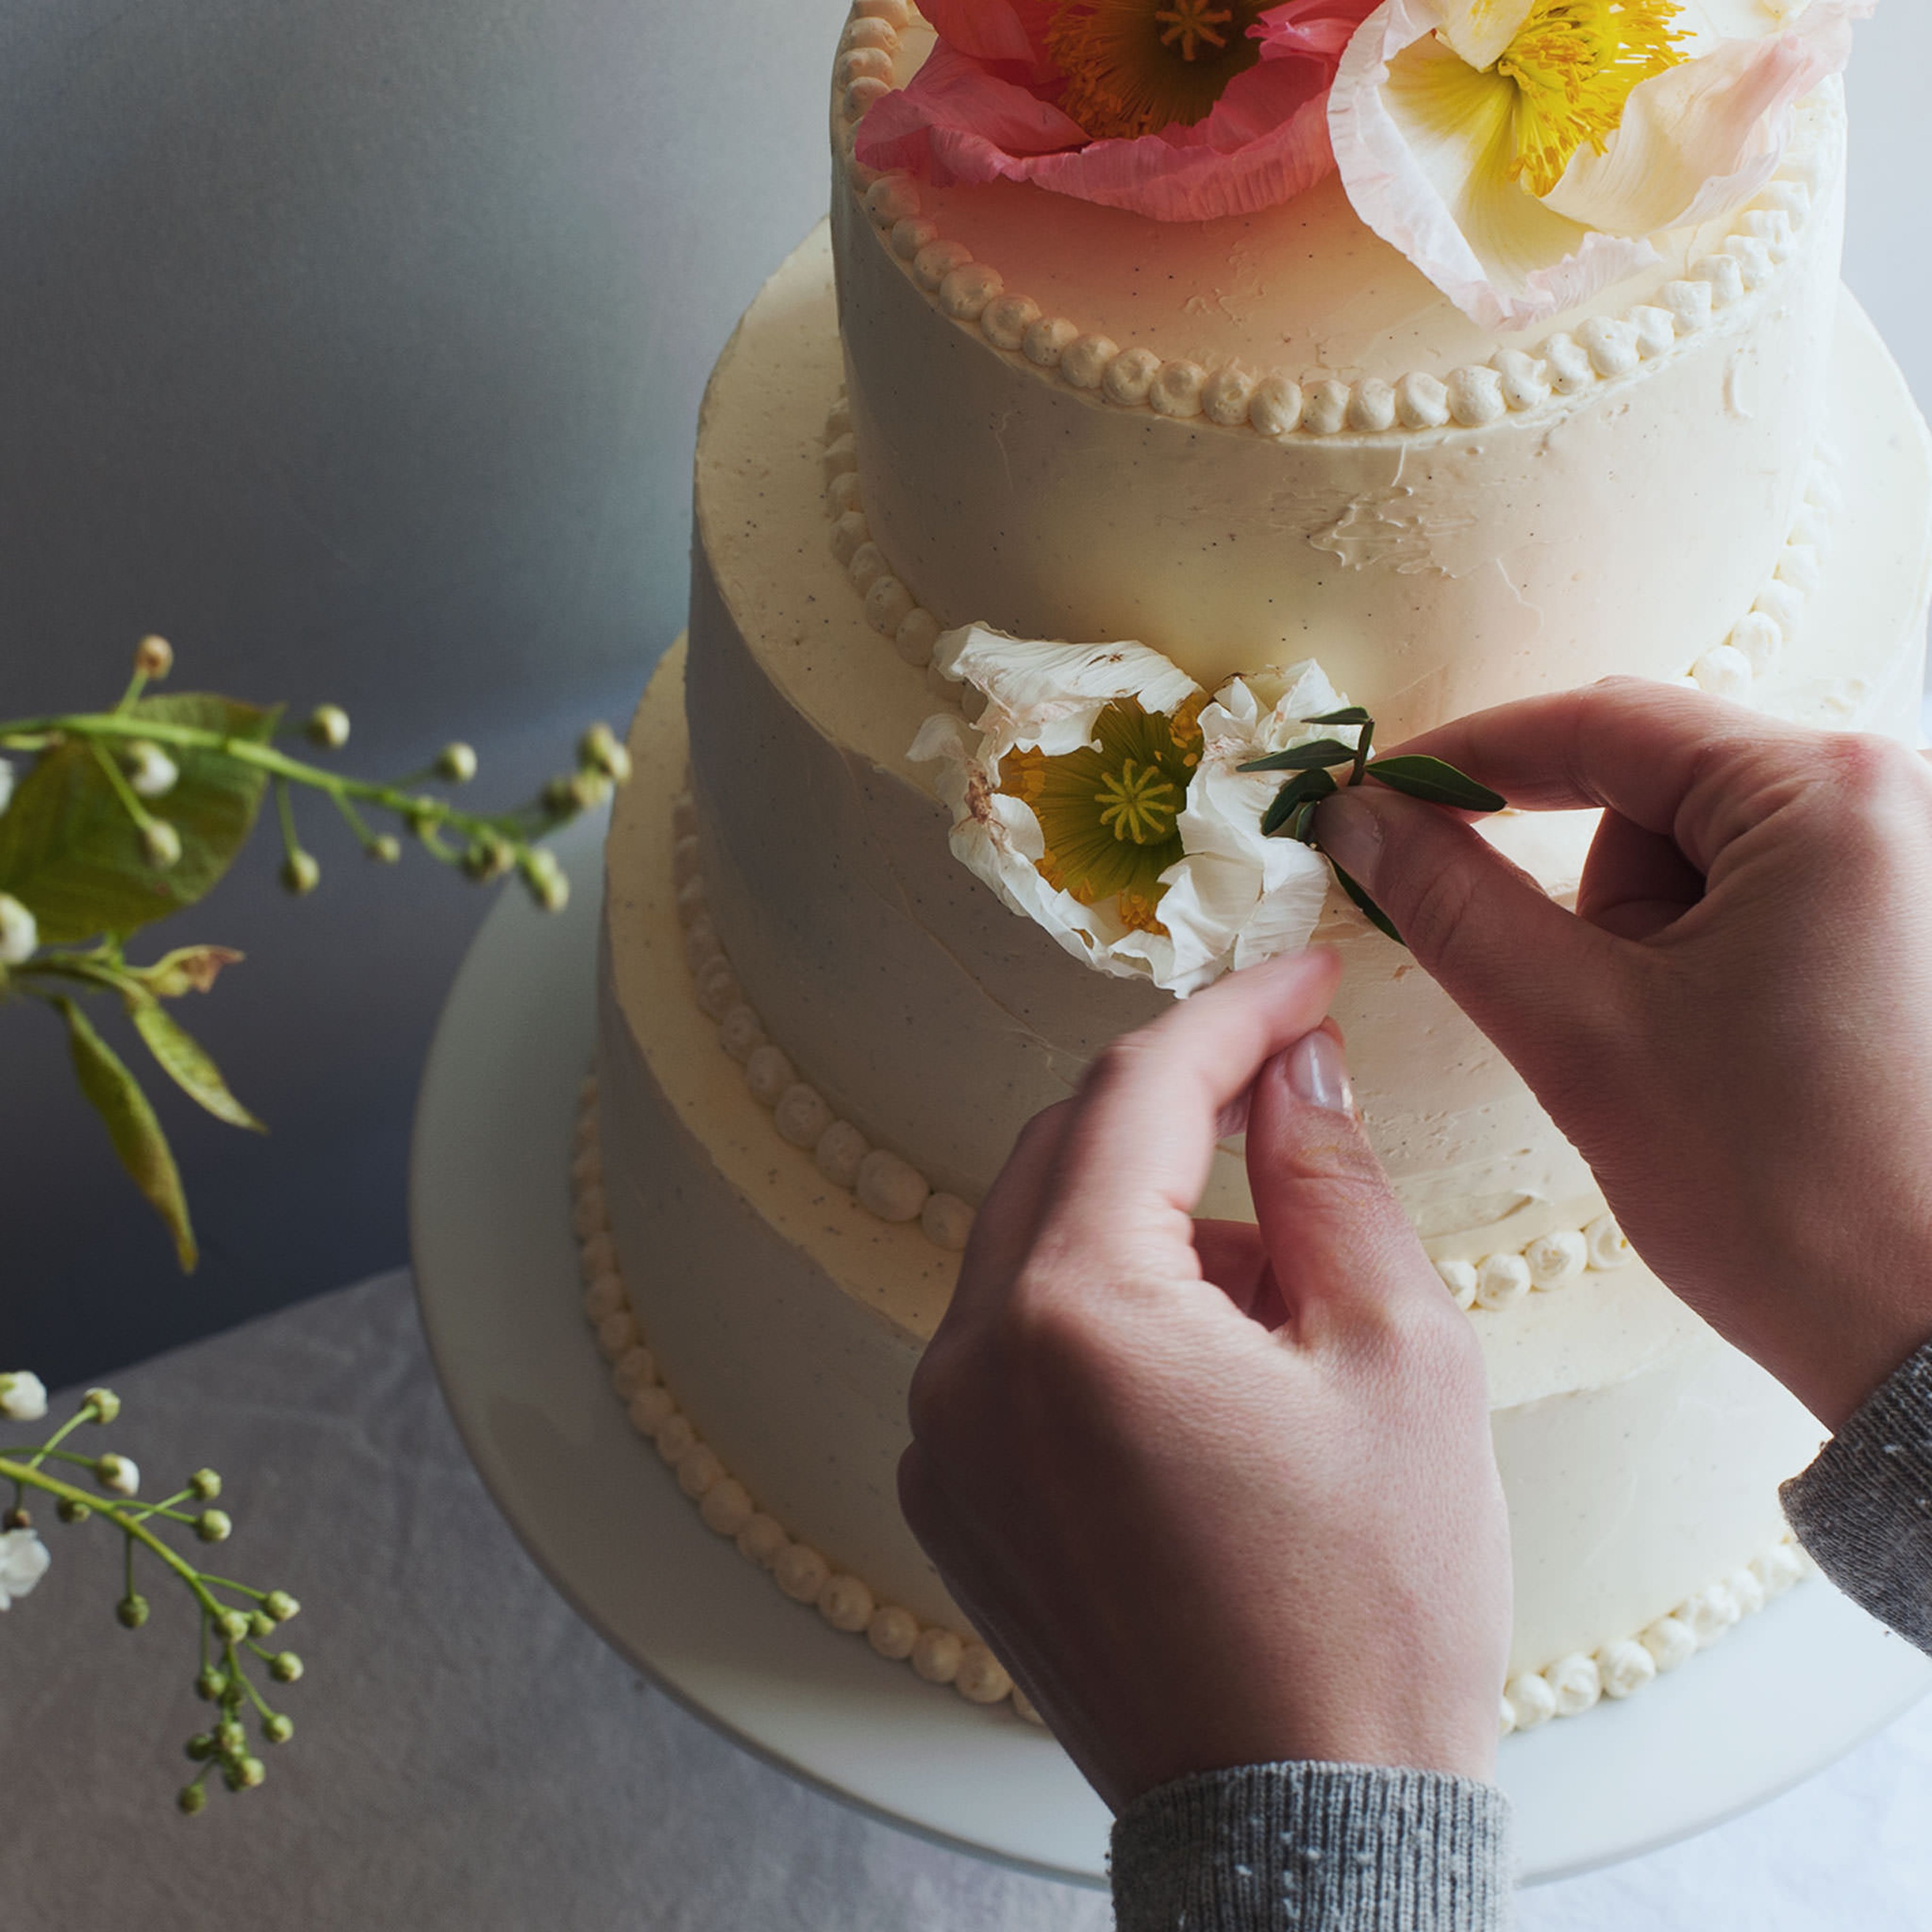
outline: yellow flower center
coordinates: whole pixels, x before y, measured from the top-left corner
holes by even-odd
[[[998,789],[1028,803],[1040,824],[1045,850],[1037,868],[1049,884],[1089,906],[1113,900],[1128,927],[1161,933],[1156,908],[1166,889],[1160,876],[1184,855],[1177,820],[1203,745],[1197,718],[1204,699],[1196,696],[1174,715],[1147,712],[1132,698],[1110,703],[1096,720],[1096,742],[1054,757],[1034,750],[1015,751],[1003,759]]]
[[[1509,174],[1540,197],[1554,190],[1574,154],[1586,143],[1601,153],[1605,135],[1618,127],[1629,94],[1637,85],[1688,58],[1678,44],[1686,34],[1672,24],[1682,10],[1676,0],[1536,0],[1527,19],[1494,68],[1517,88],[1512,129],[1514,151]]]
[[[1046,34],[1049,52],[1068,82],[1059,106],[1094,139],[1136,137],[1177,123],[1192,125],[1206,117],[1232,79],[1259,60],[1260,50],[1246,32],[1269,0],[1061,0]]]

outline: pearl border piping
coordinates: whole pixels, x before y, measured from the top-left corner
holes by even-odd
[[[1258,375],[1234,362],[1211,371],[1190,359],[1165,359],[1144,346],[1121,350],[1111,338],[1045,313],[1029,296],[1007,292],[1000,272],[940,232],[922,210],[920,183],[906,172],[876,173],[857,163],[852,147],[856,126],[873,102],[893,90],[894,57],[914,13],[907,0],[856,0],[842,34],[834,71],[833,123],[838,158],[885,247],[931,303],[958,325],[978,331],[1002,356],[1115,405],[1282,440],[1292,434],[1403,434],[1482,427],[1567,399],[1664,356],[1768,283],[1793,254],[1831,162],[1816,143],[1787,154],[1778,174],[1738,215],[1736,230],[1720,244],[1623,319],[1596,316],[1552,335],[1533,352],[1503,349],[1486,364],[1348,383],[1320,371],[1298,379],[1280,369]]]
[[[865,1581],[835,1568],[823,1552],[791,1536],[773,1516],[758,1509],[748,1490],[727,1472],[666,1388],[630,1304],[608,1223],[598,1117],[598,1082],[593,1074],[582,1083],[572,1150],[573,1227],[579,1244],[583,1308],[633,1428],[652,1443],[708,1529],[729,1540],[791,1600],[813,1608],[836,1631],[864,1636],[879,1656],[907,1664],[928,1683],[950,1685],[970,1702],[988,1706],[1010,1701],[1018,1716],[1037,1725],[1042,1720],[990,1649],[977,1639],[938,1624],[923,1624],[911,1610],[881,1600]]]

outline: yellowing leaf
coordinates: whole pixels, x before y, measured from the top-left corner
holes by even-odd
[[[158,1064],[181,1089],[209,1113],[230,1124],[259,1132],[267,1131],[262,1123],[235,1098],[212,1058],[164,1007],[144,999],[130,1001],[130,1018]]]

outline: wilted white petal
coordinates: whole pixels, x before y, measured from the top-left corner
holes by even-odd
[[[32,1528],[20,1528],[0,1533],[0,1612],[8,1609],[14,1600],[28,1596],[50,1566],[50,1554]]]

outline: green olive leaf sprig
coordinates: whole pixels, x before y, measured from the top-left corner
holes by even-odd
[[[514,875],[545,910],[562,909],[568,880],[542,839],[625,783],[631,770],[627,750],[607,724],[594,724],[582,736],[574,769],[550,780],[534,800],[504,812],[475,812],[442,794],[475,778],[478,758],[468,744],[451,742],[425,767],[390,782],[356,778],[286,750],[284,711],[203,693],[156,694],[148,688],[170,673],[175,655],[165,639],[149,636],[136,647],[131,678],[113,709],[0,722],[0,1003],[20,995],[44,1003],[65,1025],[76,1084],[104,1122],[118,1160],[166,1226],[183,1270],[195,1267],[199,1252],[177,1166],[160,1121],[136,1076],[79,1003],[91,995],[118,1001],[137,1039],[164,1075],[205,1111],[233,1126],[263,1132],[206,1051],[162,1004],[209,988],[240,954],[214,945],[178,947],[147,965],[128,960],[124,948],[133,934],[198,904],[230,869],[271,799],[284,849],[280,883],[298,897],[316,890],[322,867],[298,835],[293,800],[297,791],[326,797],[368,859],[386,866],[400,860],[406,838],[478,884]],[[322,704],[300,723],[300,736],[326,754],[340,751],[350,737],[350,718],[338,705]],[[11,755],[33,760],[16,784]],[[397,830],[377,830],[368,820],[387,814]]]
[[[1323,738],[1243,764],[1240,772],[1290,773],[1262,818],[1264,836],[1289,837],[1313,847],[1312,820],[1319,802],[1340,790],[1372,781],[1424,802],[1472,812],[1488,813],[1505,808],[1507,800],[1439,758],[1409,753],[1370,760],[1376,724],[1365,708],[1352,706],[1299,721],[1310,726],[1358,728],[1357,742],[1351,746],[1335,738]],[[1330,868],[1345,893],[1376,928],[1398,944],[1404,943],[1392,922],[1358,884],[1330,858]],[[1333,772],[1342,766],[1349,767],[1346,779],[1339,783]]]

